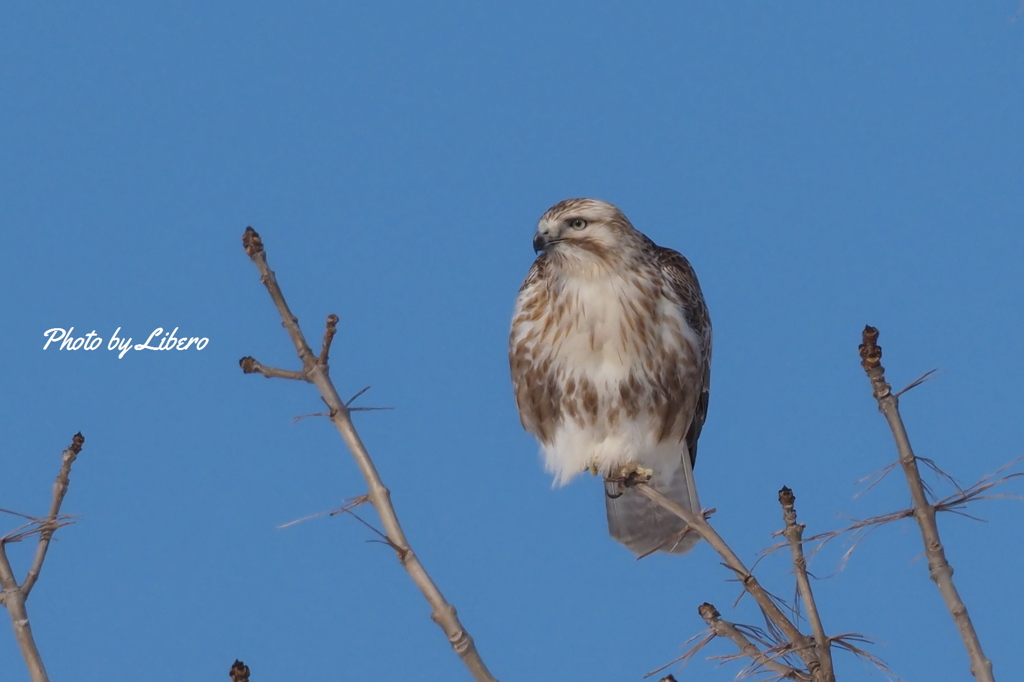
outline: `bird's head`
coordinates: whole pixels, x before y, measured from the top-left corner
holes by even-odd
[[[559,259],[588,260],[592,257],[607,259],[614,255],[624,255],[622,250],[627,250],[636,243],[638,234],[624,214],[615,205],[595,199],[578,198],[564,200],[547,210],[541,218],[533,242],[535,252],[544,251]]]

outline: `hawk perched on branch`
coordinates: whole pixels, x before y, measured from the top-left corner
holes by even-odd
[[[512,321],[509,360],[517,405],[524,428],[540,440],[547,465],[559,486],[586,469],[610,479],[639,469],[650,475],[649,485],[680,505],[701,513],[692,471],[697,443],[707,413],[712,337],[709,313],[690,262],[676,251],[658,246],[636,229],[616,206],[595,199],[569,199],[556,204],[541,217],[532,245],[539,254],[519,292]],[[610,536],[641,556],[658,550],[674,553],[687,552],[698,540],[692,533],[680,539],[686,526],[681,520],[634,491],[606,481],[606,507]]]

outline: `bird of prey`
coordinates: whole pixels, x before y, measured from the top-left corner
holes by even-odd
[[[604,476],[606,509],[610,535],[641,557],[656,551],[683,553],[698,541],[681,519],[616,481],[633,470],[645,473],[652,488],[697,514],[701,512],[693,475],[698,440],[707,414],[712,338],[710,318],[696,275],[686,258],[672,249],[661,247],[637,230],[616,206],[594,199],[568,199],[553,206],[541,217],[532,243],[538,254],[518,294],[511,326],[509,360],[516,401],[523,427],[540,441],[547,468],[560,486],[584,470]]]

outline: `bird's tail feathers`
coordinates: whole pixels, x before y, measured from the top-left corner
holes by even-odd
[[[687,524],[679,517],[648,499],[632,488],[622,488],[616,484],[607,484],[605,494],[609,533],[613,538],[641,557],[656,551],[680,554],[689,551],[698,541],[698,536],[692,532],[684,533]],[[689,455],[684,445],[681,454],[666,458],[656,466],[648,485],[669,499],[699,515],[701,510]]]

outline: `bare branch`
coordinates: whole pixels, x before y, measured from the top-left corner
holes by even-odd
[[[936,523],[936,509],[929,503],[912,448],[898,408],[898,399],[885,379],[884,368],[881,364],[882,350],[877,344],[879,333],[876,328],[866,326],[862,335],[862,343],[859,348],[861,363],[869,378],[874,396],[891,429],[897,448],[900,462],[907,480],[913,504],[913,514],[920,527],[931,579],[935,582],[963,639],[971,664],[971,671],[975,678],[983,682],[994,682],[991,661],[986,657],[968,612],[953,582],[953,571],[946,558]]]
[[[324,337],[323,338],[321,351],[318,360],[318,364],[326,366],[328,363],[328,357],[331,345],[336,334],[337,326],[339,319],[337,315],[329,314],[326,320]]]
[[[763,651],[748,638],[737,625],[728,621],[721,619],[720,614],[712,604],[704,603],[699,607],[698,611],[707,624],[709,628],[716,636],[727,638],[735,644],[743,656],[751,659],[755,669],[764,668],[777,674],[779,679],[797,680],[803,682],[810,682],[812,677],[804,672],[776,660],[780,652]]]
[[[632,481],[619,484],[631,486],[647,498],[676,515],[688,524],[690,531],[695,533],[707,542],[722,558],[726,566],[735,572],[745,590],[751,594],[768,620],[780,630],[803,661],[815,682],[832,682],[834,678],[824,678],[821,665],[814,645],[790,620],[779,607],[774,599],[763,587],[723,539],[703,517],[673,502],[642,481]]]
[[[478,682],[495,682],[479,654],[472,638],[462,625],[453,606],[448,603],[413,551],[403,531],[390,498],[390,492],[384,485],[371,458],[352,423],[350,410],[340,397],[329,375],[327,357],[337,320],[335,315],[328,316],[321,355],[314,355],[286,302],[273,272],[269,267],[261,238],[250,226],[243,235],[243,247],[261,273],[261,280],[278,310],[284,326],[292,340],[303,368],[289,376],[280,373],[270,374],[259,369],[263,366],[250,358],[242,358],[243,371],[261,372],[264,376],[281,376],[285,378],[301,378],[316,385],[330,410],[330,418],[346,443],[368,485],[368,497],[383,524],[385,539],[394,549],[400,562],[431,606],[433,619],[444,631],[452,647]]]
[[[32,523],[4,536],[0,541],[0,599],[9,612],[15,636],[33,682],[49,682],[41,656],[35,643],[25,603],[41,572],[53,534],[58,528],[69,523],[59,512],[69,486],[71,468],[86,441],[80,432],[72,438],[72,444],[62,452],[62,464],[54,484],[51,502],[47,516],[42,519],[33,519]],[[8,544],[18,541],[34,533],[39,533],[35,556],[23,582],[19,585],[12,569],[6,550]],[[26,518],[32,518],[21,514],[17,514]]]
[[[809,580],[803,548],[803,532],[805,525],[797,523],[797,514],[795,508],[795,495],[790,488],[784,486],[779,492],[779,502],[782,507],[785,526],[783,533],[790,545],[798,590],[803,602],[812,630],[816,647],[824,676],[834,678],[833,666],[829,641],[825,634]]]
[[[22,585],[23,595],[27,598],[38,579],[52,536],[57,527],[56,521],[63,501],[69,486],[69,478],[71,467],[81,450],[85,440],[81,433],[77,433],[72,439],[72,443],[62,454],[62,465],[54,485],[50,509],[47,518],[47,524],[41,531],[36,553],[32,564]]]
[[[257,373],[262,375],[267,378],[280,378],[292,380],[296,380],[309,381],[307,373],[299,371],[285,370],[264,365],[254,358],[247,356],[240,359],[239,363],[244,373]]]
[[[4,598],[3,603],[9,612],[15,637],[27,667],[32,682],[49,682],[43,661],[35,641],[25,604],[24,595],[15,581],[6,553],[0,551],[0,586],[2,586]]]

